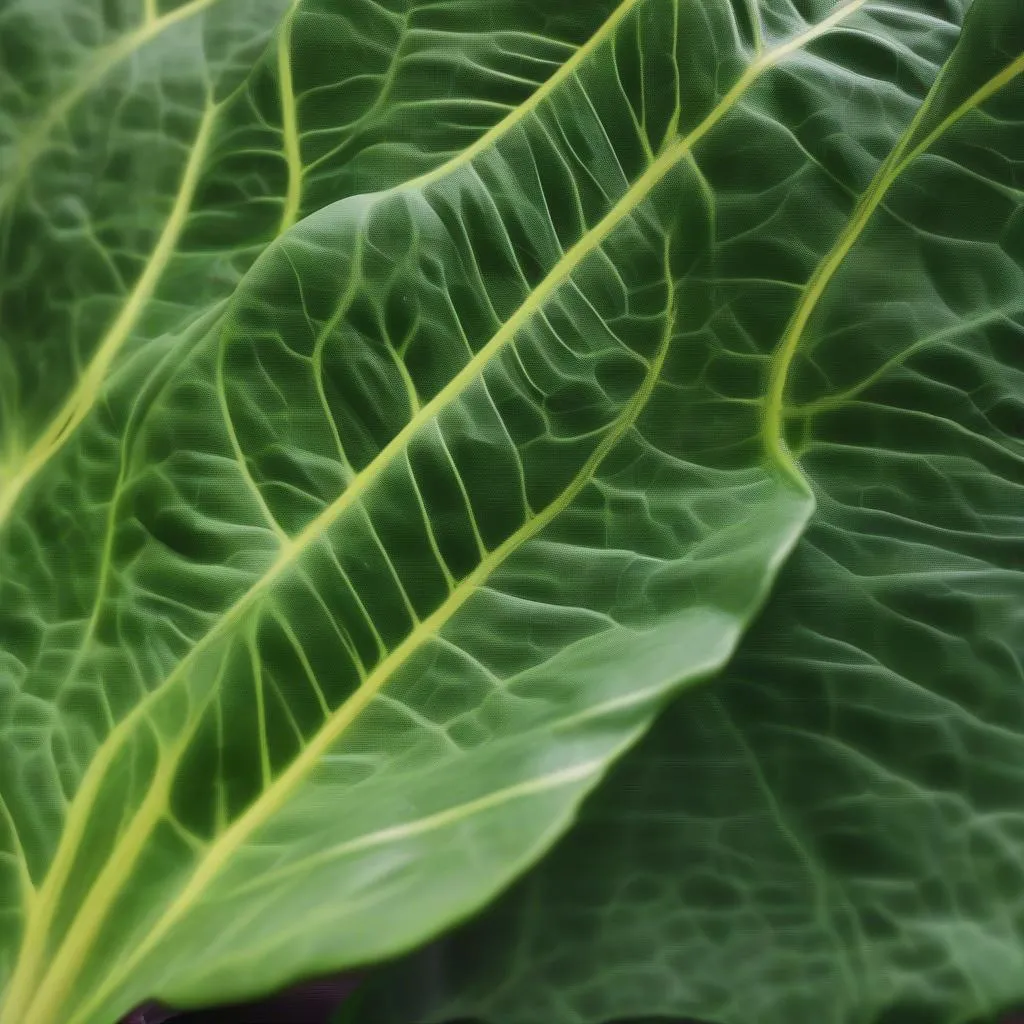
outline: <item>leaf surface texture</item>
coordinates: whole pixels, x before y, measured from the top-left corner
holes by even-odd
[[[954,5],[867,5],[828,51],[851,60],[842,79],[818,59],[792,65],[766,108],[744,110],[730,139],[710,135],[694,154],[717,201],[720,230],[711,246],[709,349],[787,362],[785,385],[774,392],[794,465],[813,485],[817,509],[764,610],[719,681],[679,698],[585,809],[570,838],[490,914],[388,977],[391,993],[407,993],[403,1019],[583,1022],[678,1014],[728,1024],[985,1019],[1022,999],[1024,935],[1020,781],[1024,752],[1024,231],[1024,9],[997,0],[974,3],[962,28]],[[761,3],[766,18],[787,5]]]
[[[705,282],[724,212],[697,155],[762,105],[842,27],[865,19],[862,0],[781,20],[764,34],[730,8],[628,0],[621,4],[280,2],[265,0],[86,5],[68,2],[3,7],[2,147],[0,331],[0,977],[3,1024],[100,1024],[149,996],[184,1005],[251,996],[309,973],[373,961],[406,950],[480,907],[549,847],[613,759],[641,736],[668,695],[724,666],[810,516],[814,499],[768,414],[773,376],[759,352],[734,352],[716,338]],[[734,363],[745,368],[736,391],[722,391],[720,374]]]

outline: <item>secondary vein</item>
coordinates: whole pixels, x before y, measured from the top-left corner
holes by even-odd
[[[764,407],[762,426],[763,442],[768,458],[795,482],[804,487],[807,483],[785,441],[784,430],[786,416],[785,397],[789,374],[812,315],[830,283],[864,230],[888,191],[910,163],[932,146],[948,129],[967,113],[974,109],[1024,70],[1024,55],[1021,55],[974,92],[919,141],[914,141],[944,81],[950,64],[946,64],[900,139],[880,166],[867,189],[856,205],[846,226],[832,247],[812,273],[773,357]]]
[[[281,544],[275,560],[246,593],[236,601],[175,667],[161,686],[146,696],[112,732],[97,753],[69,810],[65,830],[30,923],[32,942],[31,968],[19,958],[16,989],[20,1000],[9,1000],[6,1007],[28,1005],[42,1021],[48,1019],[42,1011],[54,1014],[87,954],[86,931],[91,935],[101,922],[95,919],[85,924],[79,916],[72,925],[44,980],[35,988],[37,1000],[24,1003],[35,981],[41,953],[61,890],[84,832],[88,814],[115,754],[155,700],[185,674],[192,662],[236,625],[272,585],[358,501],[404,449],[415,434],[455,400],[580,265],[638,207],[664,177],[720,119],[729,112],[764,71],[830,29],[864,5],[867,0],[849,0],[825,20],[796,37],[759,56],[696,129],[663,151],[599,222],[566,251],[532,293],[492,337],[432,400],[426,403],[342,493],[289,542]],[[463,590],[454,593],[378,665],[376,672],[392,673],[413,637],[422,637],[465,599]],[[128,872],[119,871],[117,880],[112,878],[99,918],[109,909]],[[334,720],[337,724],[320,735],[334,737],[334,729],[343,727],[359,704],[354,703]],[[146,797],[135,818],[148,823],[145,832],[157,822]],[[612,16],[617,24],[638,0],[628,0]],[[433,172],[402,187],[424,187],[436,178]],[[285,772],[306,770],[306,751]],[[485,559],[474,572],[486,575],[493,569],[493,562]],[[130,845],[140,854],[146,836],[133,836]],[[320,751],[319,736],[305,750]],[[368,680],[356,693],[372,693]],[[506,551],[504,544],[489,554],[488,559]],[[122,868],[131,860],[118,855],[118,865]],[[607,39],[612,33],[604,27],[598,33]],[[242,817],[231,828],[241,828]]]

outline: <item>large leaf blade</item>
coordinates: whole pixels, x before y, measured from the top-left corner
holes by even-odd
[[[864,6],[853,0],[810,25],[795,17],[785,38],[750,58],[728,12],[712,20],[659,4],[624,4],[541,94],[442,167],[379,192],[353,196],[305,218],[268,247],[221,307],[208,300],[191,326],[122,352],[102,394],[22,495],[4,537],[6,900],[10,920],[5,1020],[108,1020],[146,995],[184,1002],[245,995],[310,970],[366,961],[411,946],[484,901],[549,844],[603,768],[646,727],[665,694],[722,666],[811,511],[810,493],[764,456],[757,401],[722,401],[691,363],[696,348],[679,302],[706,247],[712,210],[689,157],[762,79]],[[621,70],[639,57],[675,69],[675,94]],[[52,569],[68,552],[90,565],[69,591]],[[302,211],[288,185],[278,207],[283,223]],[[682,109],[682,53],[698,100]],[[64,508],[83,502],[83,519],[54,530]],[[294,168],[297,141],[283,118],[286,164]],[[80,467],[93,460],[101,467],[91,493]],[[574,198],[568,211],[548,201],[562,188]]]
[[[1024,275],[1019,168],[1024,30],[1019,6],[978,3],[928,102],[893,145],[907,154],[880,168],[856,204],[808,273],[788,324],[803,321],[789,352],[783,414],[794,455],[816,490],[817,510],[766,608],[718,684],[677,702],[605,790],[590,800],[572,837],[492,914],[390,978],[404,1019],[597,1021],[656,1013],[730,1022],[817,1019],[839,1022],[921,1019],[957,1022],[990,1016],[1021,1000],[1020,819],[1022,601],[1024,596],[1021,502],[1024,472],[1020,409]],[[731,298],[718,336],[760,301],[723,273],[716,282]],[[746,266],[771,239],[747,237]],[[817,302],[801,317],[801,299],[817,287]],[[784,322],[773,337],[790,339]]]

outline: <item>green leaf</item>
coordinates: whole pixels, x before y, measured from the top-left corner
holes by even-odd
[[[814,502],[766,412],[772,379],[764,357],[723,347],[705,328],[723,313],[704,283],[725,210],[695,156],[732,132],[845,24],[866,24],[862,0],[778,20],[765,40],[729,8],[630,0],[609,11],[591,4],[320,2],[289,7],[271,39],[274,3],[149,5],[114,25],[120,6],[9,5],[0,27],[18,56],[3,83],[14,172],[5,182],[3,344],[4,489],[0,501],[0,975],[3,1024],[92,1024],[111,1020],[145,997],[189,1004],[254,995],[309,973],[373,961],[412,947],[479,907],[549,847],[612,760],[643,733],[667,696],[723,667],[805,524]]]
[[[874,23],[832,41],[834,52],[861,61],[862,75],[840,96],[823,65],[805,64],[777,95],[772,119],[752,109],[718,151],[694,150],[729,229],[717,238],[713,335],[722,350],[776,351],[787,378],[774,392],[800,470],[812,483],[818,504],[810,526],[722,680],[681,697],[585,807],[569,839],[482,919],[382,978],[391,1003],[368,1009],[368,1020],[409,1019],[576,1024],[659,1014],[735,1024],[957,1022],[984,1018],[1024,999],[1024,239],[1024,6],[1002,0],[979,0],[968,16],[960,42],[923,102],[907,85],[906,68],[927,69],[956,36],[927,10],[874,6]],[[870,80],[868,66],[902,75]]]
[[[229,122],[239,121],[244,99],[238,96],[272,33],[287,0],[197,0],[161,5],[155,0],[43,3],[15,0],[0,11],[3,57],[0,67],[0,279],[0,522],[9,518],[21,492],[65,443],[99,400],[104,382],[121,353],[139,339],[177,328],[230,290],[256,245],[267,241],[266,218],[246,213],[244,230],[230,230],[234,206],[245,192],[231,184]],[[257,190],[274,196],[281,161],[274,155],[252,167],[265,172]],[[268,149],[276,148],[277,131],[267,125]]]

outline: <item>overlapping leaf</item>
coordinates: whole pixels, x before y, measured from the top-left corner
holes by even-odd
[[[932,78],[956,39],[955,21],[878,4],[870,35],[834,37],[836,51],[875,55],[840,98],[823,66],[805,65],[775,95],[775,118],[757,116],[717,152],[712,138],[694,151],[721,213],[712,288],[717,312],[707,328],[723,350],[771,351],[800,324],[781,408],[800,467],[814,486],[817,510],[765,609],[721,680],[678,701],[586,809],[570,840],[488,917],[387,980],[404,1020],[475,1016],[493,1022],[588,1022],[660,1014],[726,1022],[955,1022],[988,1018],[1024,997],[1024,802],[1024,403],[1024,8],[997,0],[979,0],[968,17],[962,40],[924,105],[895,71],[915,66]],[[900,97],[883,118],[881,97]],[[892,26],[908,31],[899,47]]]
[[[3,1024],[108,1021],[146,995],[191,1002],[246,995],[316,970],[369,961],[411,946],[482,903],[548,846],[609,762],[644,730],[665,694],[722,666],[805,522],[812,504],[763,396],[765,359],[719,344],[704,283],[722,208],[694,154],[762,104],[785,67],[844,23],[865,23],[862,0],[779,21],[768,41],[732,9],[629,0],[614,10],[541,11],[526,3],[293,8],[248,76],[242,69],[278,12],[272,3],[235,8],[197,1],[102,29],[75,5],[9,7],[5,40],[53,18],[72,57],[40,58],[26,42],[3,89],[27,104],[9,133],[15,166],[5,192],[4,398],[5,482],[0,559]],[[723,393],[716,380],[734,365],[748,368],[736,393]],[[454,108],[453,124],[416,129],[417,117]],[[154,225],[128,200],[138,181]],[[68,173],[87,185],[70,202]]]

